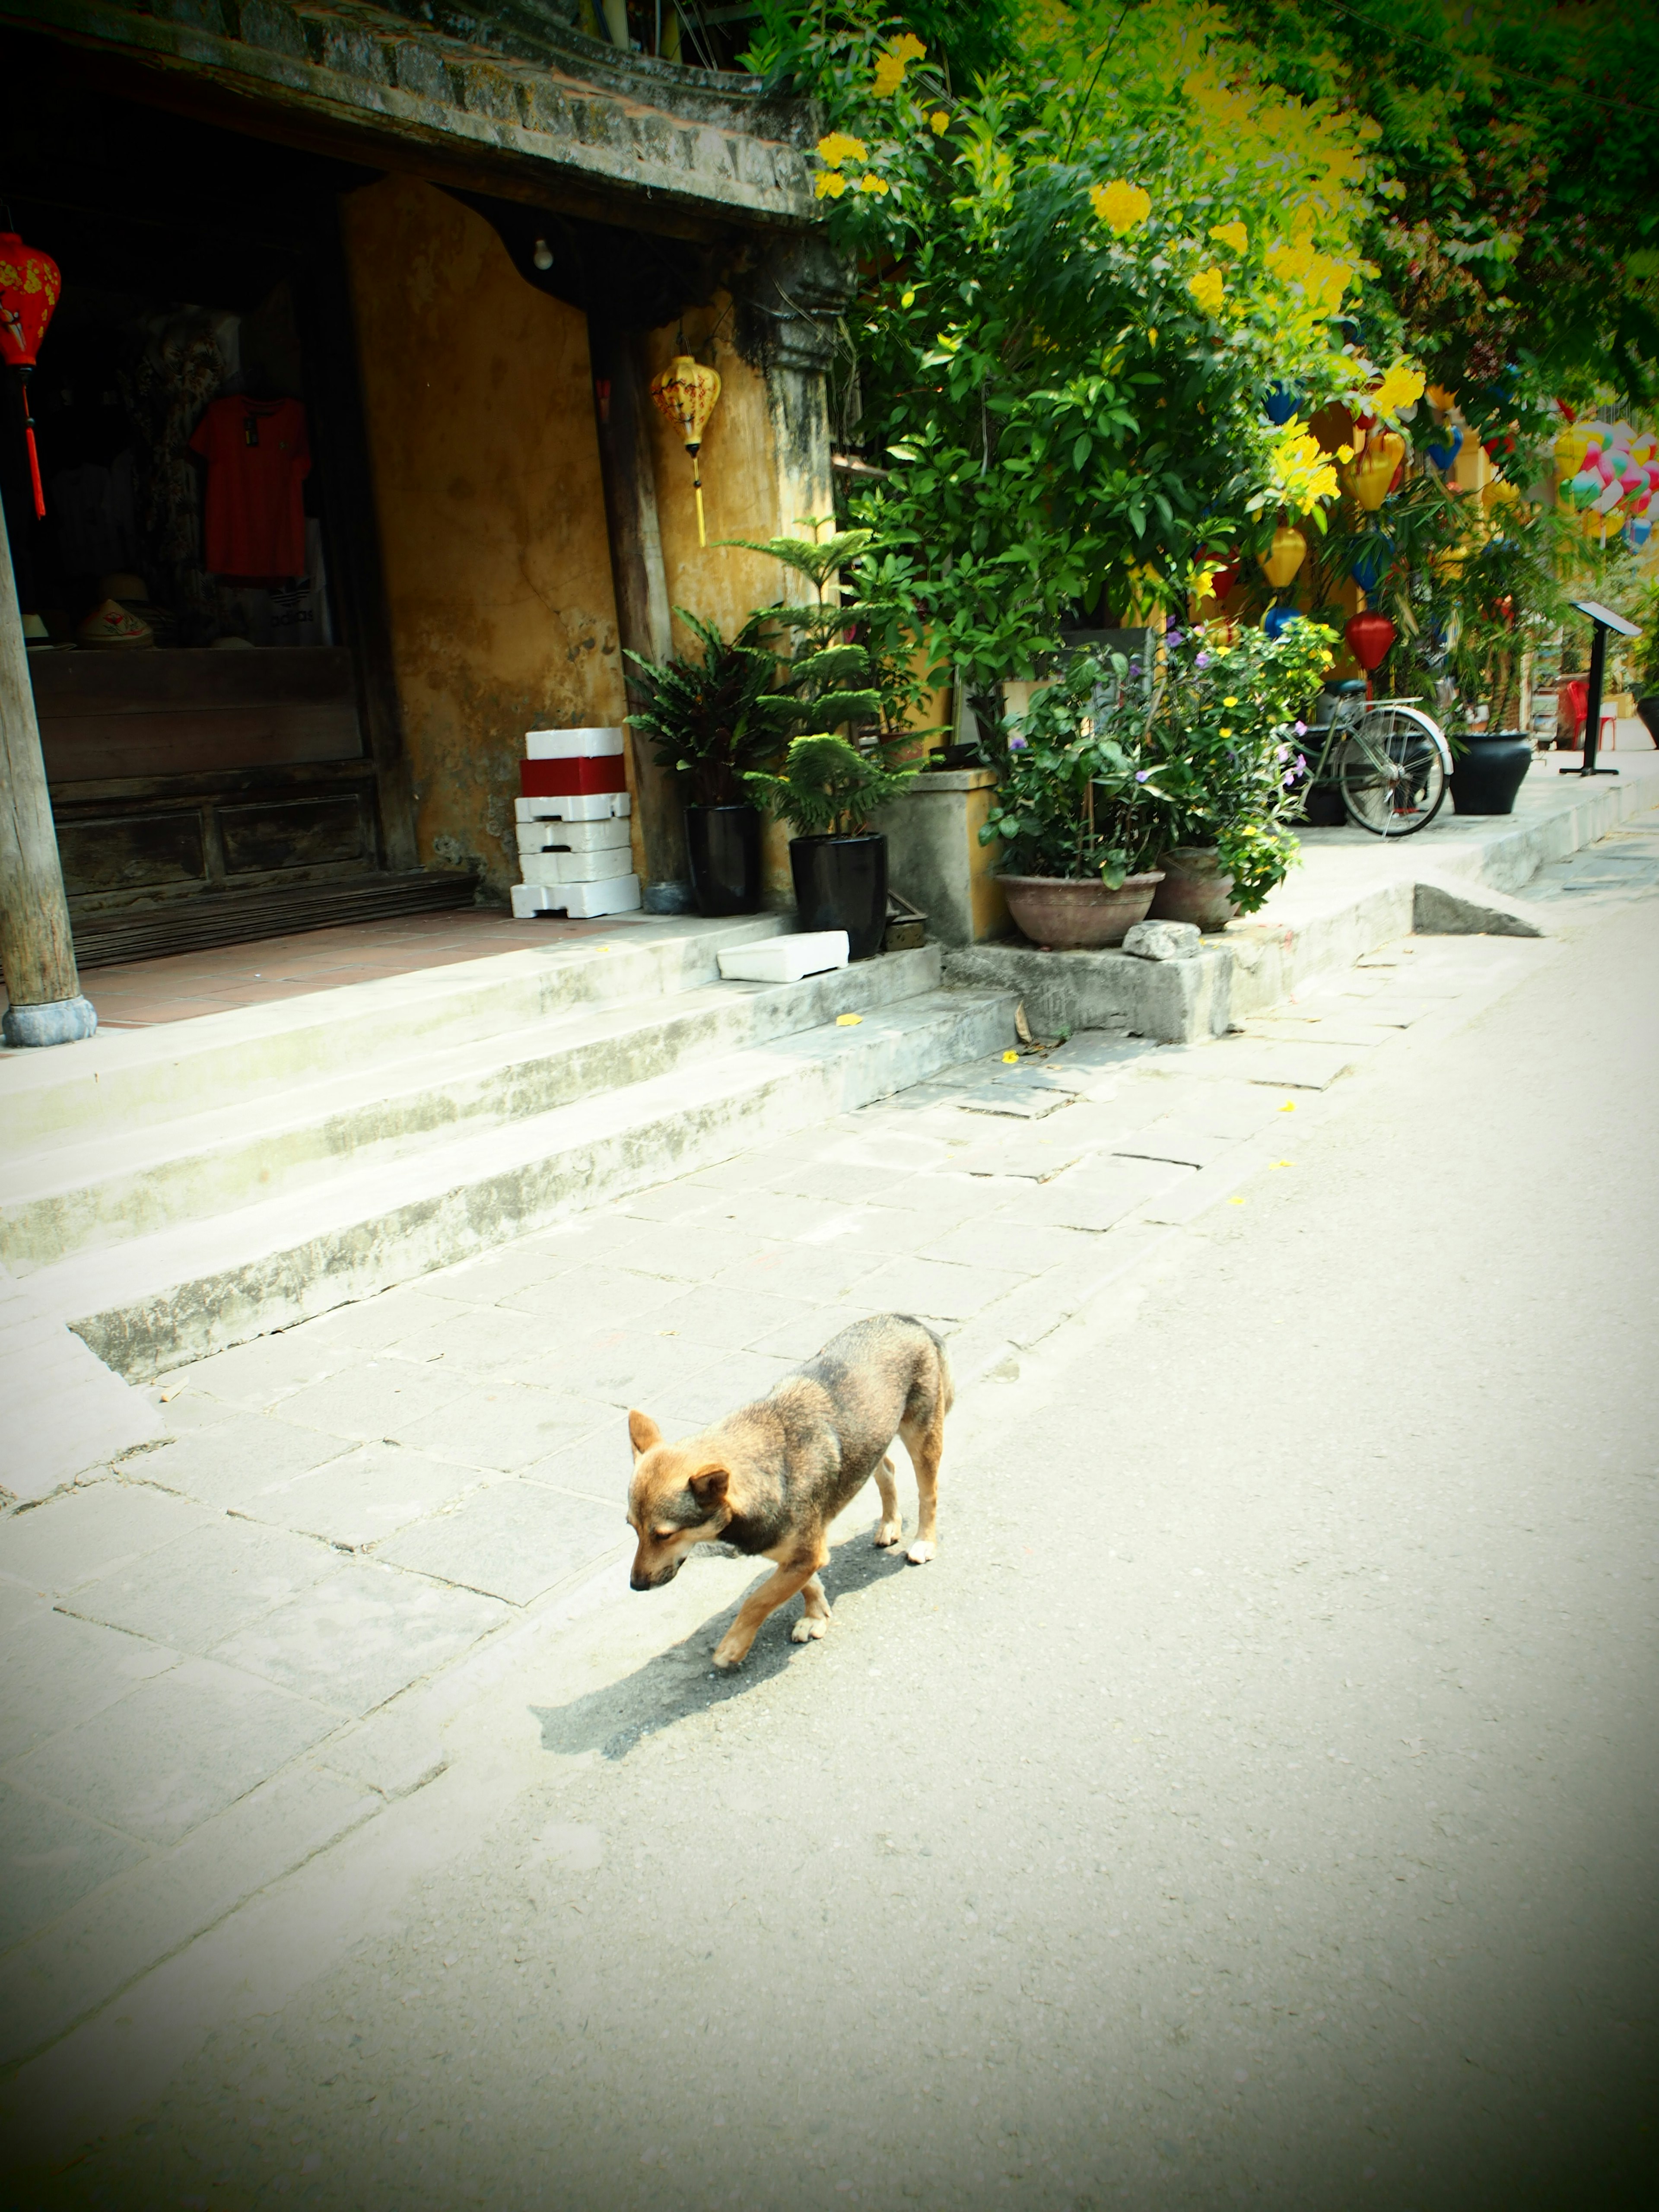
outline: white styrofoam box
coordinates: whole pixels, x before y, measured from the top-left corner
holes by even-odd
[[[799,981],[805,976],[848,965],[850,942],[845,931],[828,931],[782,936],[720,951],[717,957],[722,979],[784,983]]]
[[[560,850],[586,853],[624,849],[630,844],[630,825],[624,817],[592,823],[544,822],[519,825],[518,842],[520,854]]]
[[[633,874],[598,882],[554,886],[523,884],[511,887],[512,910],[516,919],[530,918],[539,914],[562,914],[574,920],[639,911],[641,902],[638,876]]]
[[[581,852],[556,850],[520,854],[520,874],[526,883],[545,884],[565,884],[603,881],[616,877],[624,858],[616,851]]]
[[[526,732],[526,757],[533,760],[560,760],[616,757],[623,750],[623,729],[617,726],[532,731]]]
[[[631,810],[631,794],[621,793],[529,798],[519,798],[515,804],[518,822],[558,820],[588,823],[629,817]]]

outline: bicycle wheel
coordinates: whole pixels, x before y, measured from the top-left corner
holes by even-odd
[[[1383,706],[1369,708],[1344,744],[1337,765],[1338,781],[1350,821],[1369,832],[1386,838],[1418,833],[1432,821],[1442,805],[1447,787],[1446,765],[1438,734],[1429,718],[1410,707]]]

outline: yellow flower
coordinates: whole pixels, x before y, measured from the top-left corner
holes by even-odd
[[[848,161],[865,161],[868,159],[866,143],[856,137],[837,131],[830,132],[818,141],[816,149],[819,159],[830,168],[838,168]]]
[[[1223,702],[1224,707],[1231,708],[1237,704],[1237,696],[1231,696],[1224,698]]]
[[[867,173],[858,180],[857,189],[861,192],[874,195],[886,195],[890,189],[888,183],[874,173]]]
[[[1354,457],[1354,449],[1349,445],[1345,443],[1339,446],[1335,453],[1335,458],[1338,462],[1345,465],[1351,462]]]
[[[1218,734],[1224,739],[1230,738],[1233,733],[1231,726],[1224,726],[1220,727]]]
[[[1243,221],[1236,221],[1212,226],[1208,234],[1212,239],[1229,246],[1236,252],[1242,254],[1247,250],[1249,243],[1249,233]]]
[[[901,307],[907,309],[914,306],[916,295],[914,289],[908,289],[901,295]]]
[[[1003,1054],[1002,1058],[1004,1064],[1017,1064],[1018,1057],[1018,1051],[1009,1050]]]
[[[1092,187],[1089,197],[1095,214],[1109,226],[1115,235],[1121,236],[1149,218],[1152,207],[1150,195],[1141,187],[1122,179],[1115,179],[1105,185]]]
[[[837,171],[823,171],[815,179],[815,196],[821,199],[825,197],[838,198],[847,190],[847,179]]]
[[[1425,380],[1422,373],[1402,359],[1397,362],[1387,371],[1371,398],[1371,406],[1380,415],[1394,414],[1416,402],[1425,393]]]
[[[1212,316],[1219,313],[1225,289],[1224,274],[1218,266],[1212,265],[1196,273],[1188,280],[1188,289],[1200,307]]]
[[[941,109],[934,112],[929,118],[930,126],[935,135],[942,137],[949,128],[951,118],[948,112]]]
[[[903,82],[908,63],[925,58],[927,48],[913,33],[906,33],[890,41],[876,60],[873,89],[876,97],[889,97],[896,92]]]

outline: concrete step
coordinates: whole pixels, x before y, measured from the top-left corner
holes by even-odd
[[[786,918],[767,915],[717,921],[673,918],[620,926],[606,940],[568,939],[500,955],[135,1031],[106,1031],[69,1051],[0,1050],[0,1113],[9,1155],[71,1144],[103,1133],[121,1137],[176,1118],[185,1105],[198,1114],[232,1106],[244,1110],[298,1084],[367,1071],[391,1060],[508,1035],[572,1008],[678,994],[718,982],[718,951],[781,933]]]
[[[930,990],[866,1013],[856,1025],[828,1024],[690,1061],[669,1072],[521,1119],[471,1130],[405,1158],[346,1164],[337,1176],[295,1194],[140,1237],[112,1249],[82,1252],[28,1279],[39,1307],[61,1316],[117,1372],[136,1381],[372,1294],[662,1179],[692,1171],[893,1092],[1012,1042],[1013,1000],[1006,993]]]
[[[639,998],[576,1004],[495,1036],[446,1043],[427,1032],[416,1049],[395,1035],[375,1061],[171,1120],[9,1152],[0,1165],[0,1256],[20,1274],[262,1201],[290,1198],[325,1180],[413,1156],[486,1127],[532,1119],[595,1095],[669,1074],[698,1058],[726,1054],[856,1013],[863,1015],[939,987],[940,953],[925,946],[781,985],[726,981]]]

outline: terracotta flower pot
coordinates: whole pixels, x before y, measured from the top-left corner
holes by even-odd
[[[1007,875],[1000,877],[1012,917],[1023,933],[1036,945],[1055,950],[1096,949],[1121,944],[1128,929],[1146,917],[1164,872],[1157,870],[1130,877],[1116,890],[1109,889],[1099,878],[1054,878]]]
[[[1157,888],[1151,907],[1152,918],[1191,923],[1209,933],[1224,929],[1238,913],[1231,897],[1233,878],[1221,867],[1217,852],[1213,848],[1176,848],[1161,856],[1164,880]]]

